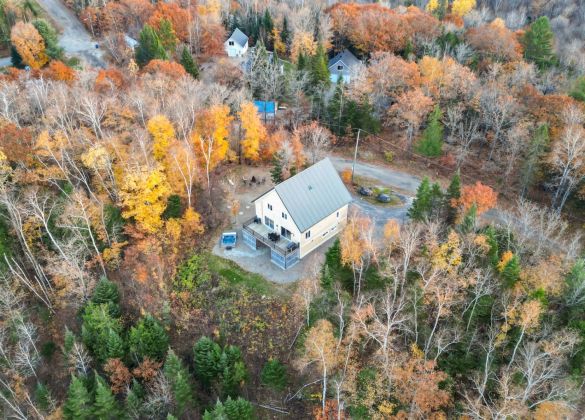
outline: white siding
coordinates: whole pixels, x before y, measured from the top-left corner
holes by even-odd
[[[300,250],[300,257],[301,259],[333,236],[341,231],[347,222],[347,217],[348,205],[345,206],[334,212],[310,228],[310,238],[305,238],[306,232],[301,233]]]
[[[288,213],[276,191],[272,190],[256,201],[255,204],[256,216],[260,218],[263,224],[265,221],[265,215],[274,221],[274,231],[280,234],[281,232],[281,226],[290,231],[292,235],[291,237],[291,241],[299,243],[301,239],[300,233],[292,218]],[[268,204],[272,205],[272,210],[268,209]],[[283,212],[286,216],[286,219],[282,217]]]
[[[248,47],[248,43],[245,44],[244,47],[240,46],[237,42],[234,42],[234,45],[229,45],[230,39],[228,39],[224,44],[224,48],[226,52],[226,54],[230,57],[242,57],[247,51]]]

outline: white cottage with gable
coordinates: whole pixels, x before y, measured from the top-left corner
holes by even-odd
[[[238,28],[236,28],[229,38],[225,41],[224,46],[226,53],[229,57],[241,57],[245,55],[248,49],[248,42],[249,38]]]
[[[245,243],[254,249],[267,245],[271,250],[271,261],[283,269],[289,268],[312,251],[341,231],[347,222],[348,206],[352,198],[330,160],[326,158],[276,186],[255,199],[255,217],[245,223],[243,227],[243,238]]]

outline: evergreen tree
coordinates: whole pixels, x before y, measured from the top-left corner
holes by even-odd
[[[11,65],[16,68],[21,69],[25,68],[25,66],[20,55],[17,50],[12,44],[10,49],[11,55]]]
[[[220,366],[221,350],[220,346],[208,337],[201,337],[196,343],[193,350],[194,356],[194,371],[197,378],[205,387],[209,387],[214,379],[217,377],[220,372]]]
[[[62,47],[59,46],[58,41],[58,36],[55,30],[46,20],[42,19],[35,19],[32,23],[39,33],[43,39],[45,44],[45,53],[52,59],[62,59],[64,51]]]
[[[583,102],[585,102],[585,76],[582,76],[577,79],[573,88],[569,94],[573,99]]]
[[[221,379],[221,392],[223,396],[236,396],[239,392],[241,386],[246,380],[248,376],[247,370],[243,361],[240,349],[235,346],[231,345],[224,348],[220,359]]]
[[[180,63],[184,68],[187,73],[191,75],[194,79],[198,79],[199,75],[199,69],[192,55],[186,46],[184,46],[182,51]]]
[[[166,377],[170,382],[177,408],[176,414],[180,417],[187,408],[192,405],[193,401],[192,391],[189,379],[190,376],[188,371],[184,366],[173,350],[169,350],[167,356],[164,367],[164,373]]]
[[[340,77],[337,81],[334,93],[330,101],[328,106],[329,122],[332,130],[336,135],[341,136],[345,134],[347,129],[347,116],[345,109],[348,101],[345,97],[345,85],[343,81],[343,77]]]
[[[518,258],[515,254],[506,264],[502,270],[500,274],[503,280],[506,287],[511,288],[515,285],[519,278],[521,269]]]
[[[300,51],[297,60],[297,69],[298,71],[302,71],[306,69],[307,65],[307,61],[305,55]]]
[[[140,33],[139,39],[139,43],[136,48],[135,55],[136,63],[141,67],[145,66],[149,62],[154,59],[167,60],[167,54],[163,45],[156,31],[149,25],[146,23]]]
[[[229,396],[223,404],[218,400],[213,410],[211,411],[205,411],[203,418],[205,420],[250,420],[254,419],[254,413],[253,406],[246,400],[239,398],[232,400]]]
[[[408,216],[413,220],[418,221],[423,221],[427,219],[431,209],[432,200],[431,185],[427,176],[422,181],[417,190],[416,196],[408,212]]]
[[[106,342],[106,359],[115,358],[123,358],[125,355],[125,344],[123,340],[117,332],[110,328]]]
[[[281,35],[281,39],[287,47],[290,45],[290,31],[287,18],[288,17],[284,16],[283,21]]]
[[[521,196],[524,197],[529,189],[534,183],[539,174],[541,167],[541,161],[549,143],[549,128],[548,124],[541,124],[535,131],[531,140],[523,166],[521,170],[521,186],[522,184]]]
[[[63,406],[63,418],[66,420],[81,420],[90,419],[92,415],[91,398],[89,393],[82,379],[73,375],[68,391],[67,398]]]
[[[459,227],[459,231],[464,234],[470,233],[474,231],[476,224],[477,211],[477,207],[475,203],[474,203],[464,216]]]
[[[276,152],[278,153],[275,153],[272,159],[272,164],[273,166],[270,172],[271,176],[271,179],[274,184],[277,184],[283,181],[282,176],[283,167],[282,160],[282,156],[281,152]]]
[[[169,55],[172,55],[176,48],[178,40],[174,29],[171,21],[165,18],[160,20],[159,27],[157,34],[163,47]]]
[[[153,360],[163,360],[168,348],[169,339],[162,325],[153,317],[148,314],[140,319],[137,325],[131,328],[129,336],[129,347],[132,354],[138,361],[142,360],[145,356]]]
[[[445,205],[446,209],[446,221],[449,225],[453,225],[456,221],[458,213],[457,202],[461,196],[461,181],[459,169],[453,176],[450,183],[446,193],[446,201]]]
[[[41,411],[45,412],[49,412],[53,406],[54,406],[55,402],[48,387],[41,382],[37,382],[34,395],[37,406]]]
[[[93,407],[94,418],[100,420],[117,419],[120,417],[121,413],[118,403],[112,393],[110,388],[100,376],[96,374],[95,391],[95,401]]]
[[[346,118],[346,124],[353,128],[360,128],[370,133],[379,133],[381,128],[380,121],[375,116],[371,105],[366,101],[360,104],[352,100],[347,103],[345,108]]]
[[[524,35],[522,41],[524,48],[524,57],[529,61],[533,62],[542,70],[550,67],[556,64],[556,58],[553,51],[554,35],[548,17],[542,16],[532,23]]]
[[[274,27],[273,21],[268,9],[265,9],[265,12],[263,16],[261,24],[263,29],[263,40],[265,45],[271,50],[273,50],[273,43],[271,37],[272,31]]]
[[[82,316],[83,323],[82,326],[82,341],[93,354],[99,363],[103,363],[111,356],[110,351],[115,354],[119,348],[117,344],[120,341],[115,339],[115,335],[121,338],[122,326],[119,319],[112,317],[110,313],[110,308],[108,304],[104,303],[98,305],[91,302],[86,307]]]
[[[327,65],[328,62],[325,50],[322,45],[319,45],[316,54],[312,57],[310,61],[309,78],[311,84],[314,89],[325,88],[329,87],[330,83],[330,78],[329,71]]]
[[[125,405],[125,413],[132,418],[140,418],[140,414],[141,414],[144,395],[144,389],[136,379],[132,379],[132,384],[126,396]]]
[[[181,198],[178,194],[171,194],[167,200],[167,205],[162,215],[163,219],[167,220],[172,218],[176,218],[176,219],[180,218],[182,213]]]
[[[263,384],[280,391],[286,387],[287,383],[287,378],[286,369],[284,365],[275,359],[270,359],[265,365],[261,373],[261,380]],[[326,264],[325,267],[328,271]]]
[[[105,277],[101,277],[94,290],[91,298],[91,302],[98,305],[103,304],[107,304],[109,308],[110,314],[113,317],[120,317],[120,309],[119,304],[120,298],[118,288],[116,284],[110,281]]]
[[[428,124],[424,131],[420,140],[415,147],[417,153],[430,157],[436,157],[442,155],[443,135],[443,126],[441,122],[442,112],[438,104],[436,105],[428,120]]]
[[[444,196],[441,188],[438,183],[434,183],[431,187],[430,203],[430,207],[428,213],[428,218],[433,217],[439,217],[441,212],[444,201]]]

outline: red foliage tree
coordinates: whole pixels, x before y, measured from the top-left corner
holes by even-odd
[[[175,80],[187,75],[185,69],[179,63],[162,60],[151,60],[148,65],[143,68],[143,72],[146,73],[154,74],[158,73],[163,74]]]

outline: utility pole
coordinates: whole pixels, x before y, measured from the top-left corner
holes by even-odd
[[[354,178],[355,165],[356,163],[358,150],[359,142],[360,137],[361,129],[358,129],[354,154],[354,157],[352,167],[352,173],[351,180],[353,184]]]

